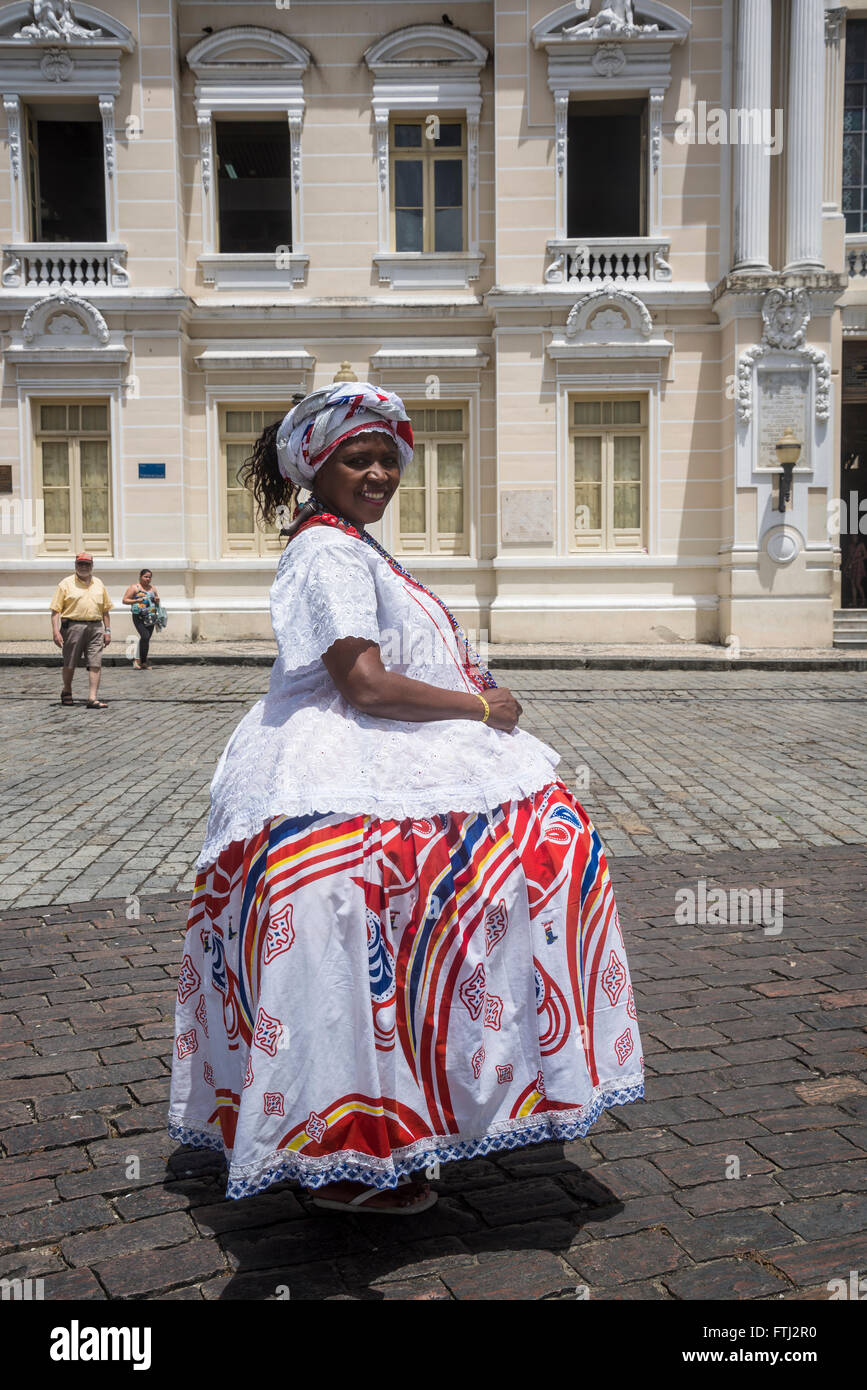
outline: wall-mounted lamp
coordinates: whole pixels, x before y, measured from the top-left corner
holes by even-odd
[[[792,491],[793,471],[801,452],[802,444],[798,439],[791,427],[787,427],[775,446],[775,451],[783,471],[779,476],[777,510],[784,513]]]

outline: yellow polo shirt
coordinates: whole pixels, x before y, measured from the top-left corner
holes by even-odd
[[[92,621],[101,619],[114,606],[101,580],[92,576],[89,584],[84,584],[75,573],[59,582],[50,606],[51,611],[59,613],[61,618],[73,621]]]

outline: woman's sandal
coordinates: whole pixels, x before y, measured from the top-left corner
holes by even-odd
[[[380,1214],[404,1216],[418,1214],[431,1208],[438,1201],[438,1193],[431,1191],[410,1205],[402,1206],[367,1206],[373,1196],[380,1195],[381,1191],[392,1191],[397,1189],[384,1189],[370,1188],[353,1198],[343,1201],[316,1196],[312,1196],[312,1204],[322,1209],[337,1211],[348,1211],[358,1214]],[[399,1187],[407,1184],[410,1180],[405,1177],[399,1180]]]
[[[62,706],[72,706],[74,702],[71,692],[65,691],[61,691],[60,702]]]
[[[89,709],[103,709],[107,708],[107,704],[99,700],[88,700],[86,706]]]

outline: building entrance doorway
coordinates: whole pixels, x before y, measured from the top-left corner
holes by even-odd
[[[839,539],[841,554],[841,603],[843,609],[867,609],[867,342],[844,343],[843,391],[839,472]]]

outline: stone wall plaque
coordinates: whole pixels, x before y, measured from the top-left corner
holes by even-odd
[[[796,468],[811,468],[810,438],[812,434],[811,424],[807,416],[807,407],[810,367],[798,367],[788,369],[758,368],[759,432],[757,467],[763,469],[779,467],[775,446],[788,425],[792,428],[803,444]]]
[[[549,490],[523,488],[503,491],[500,498],[501,514],[501,534],[504,542],[549,543],[553,541],[553,492]]]

